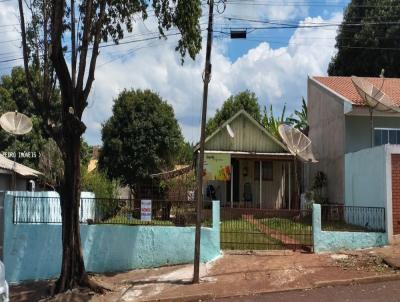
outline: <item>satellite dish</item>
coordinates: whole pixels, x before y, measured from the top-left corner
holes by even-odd
[[[8,112],[3,114],[0,118],[0,126],[7,132],[14,135],[23,135],[29,133],[32,129],[32,122],[30,118],[23,114],[16,111],[14,112]]]
[[[0,118],[0,126],[7,132],[15,136],[18,135],[23,135],[29,133],[32,129],[32,122],[30,118],[23,114],[16,111],[14,112],[8,112],[3,114]],[[14,147],[15,151],[14,156],[13,171],[12,184],[15,191],[16,188],[16,153],[17,155],[16,146],[16,137],[14,137]]]
[[[352,75],[351,79],[357,91],[362,98],[369,107],[374,110],[385,112],[400,112],[400,108],[396,105],[390,97],[385,94],[382,90],[378,88],[374,85],[366,80]]]
[[[302,160],[306,162],[317,162],[311,150],[311,140],[299,130],[293,127],[286,124],[282,124],[278,126],[278,131],[282,139],[291,153]]]
[[[375,146],[374,145],[374,137],[373,114],[373,110],[384,112],[395,112],[399,113],[400,109],[393,101],[390,97],[386,95],[383,91],[375,86],[371,83],[364,79],[354,76],[350,77],[357,91],[369,108],[370,115],[371,135],[371,147]],[[383,87],[384,79],[382,70],[382,85]]]
[[[232,129],[228,123],[226,126],[226,128],[228,133],[231,138],[234,138],[234,133]]]

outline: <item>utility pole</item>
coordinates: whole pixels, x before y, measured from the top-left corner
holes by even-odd
[[[211,56],[213,32],[213,20],[214,0],[208,0],[209,8],[208,30],[207,35],[206,57],[205,68],[203,76],[203,84],[204,82],[203,91],[202,114],[201,124],[200,147],[200,152],[198,157],[197,184],[196,226],[195,235],[194,262],[194,266],[193,283],[199,283],[200,255],[201,220],[201,214],[203,203],[203,181],[204,159],[205,131],[207,109],[208,91],[208,87],[211,77],[211,71],[212,67],[211,60]]]

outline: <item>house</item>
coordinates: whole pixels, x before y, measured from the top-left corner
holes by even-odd
[[[345,203],[345,154],[356,152],[363,149],[385,144],[400,144],[400,113],[394,113],[373,111],[371,120],[370,108],[364,103],[362,98],[358,93],[350,77],[308,77],[308,116],[310,129],[309,136],[312,141],[312,148],[319,163],[309,166],[309,176],[306,186],[310,188],[313,178],[318,170],[326,174],[328,182],[328,202],[333,203]],[[387,94],[394,102],[400,105],[400,78],[364,78]]]
[[[328,202],[358,207],[361,216],[368,211],[370,216],[377,216],[372,213],[384,208],[384,218],[389,242],[400,240],[400,113],[372,110],[366,105],[354,86],[350,77],[309,77],[308,82],[308,115],[310,129],[309,136],[312,141],[312,147],[319,162],[309,167],[307,180],[309,189],[316,171],[323,171],[327,176]],[[371,83],[386,94],[396,106],[400,107],[400,78],[361,78]]]
[[[26,166],[21,164],[17,163],[0,154],[0,191],[5,191],[9,190],[20,191],[31,190],[34,183],[39,177],[42,173]],[[13,181],[15,176],[15,182]]]
[[[216,199],[220,200],[223,207],[240,207],[270,209],[293,209],[298,207],[294,194],[293,157],[289,152],[284,144],[277,139],[249,114],[245,110],[241,110],[233,116],[206,138],[205,143],[204,183],[203,192],[206,200]],[[194,151],[198,151],[198,145]]]

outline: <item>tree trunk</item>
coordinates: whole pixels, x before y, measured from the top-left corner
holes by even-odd
[[[70,137],[65,137],[65,142],[64,159],[64,179],[60,191],[60,197],[62,221],[62,238],[63,254],[62,259],[61,274],[56,284],[55,290],[57,293],[66,291],[84,283],[88,280],[84,264],[80,238],[79,212],[80,200],[80,137],[72,137],[75,135],[70,135]]]

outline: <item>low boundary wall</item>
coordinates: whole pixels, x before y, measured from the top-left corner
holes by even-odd
[[[335,231],[322,231],[321,226],[321,205],[317,204],[313,204],[313,233],[314,251],[315,253],[328,252],[336,252],[346,250],[351,250],[375,247],[383,246],[388,244],[388,237],[386,232],[357,232]]]
[[[189,263],[193,261],[195,231],[195,227],[153,226],[99,225],[92,225],[80,224],[80,231],[85,264],[87,271],[99,273],[124,271],[133,269],[155,267],[166,265]],[[62,254],[61,233],[61,224],[13,224],[12,220],[13,208],[13,197],[11,193],[5,195],[4,204],[4,261],[6,273],[6,281],[15,282],[53,278],[58,276],[60,272]],[[219,201],[213,201],[212,215],[213,221],[213,228],[202,228],[201,239],[201,261],[206,262],[214,259],[220,255],[220,212]]]

